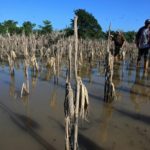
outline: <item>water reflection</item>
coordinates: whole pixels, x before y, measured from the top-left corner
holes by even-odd
[[[89,83],[92,83],[92,66],[89,64],[85,64],[87,65],[83,65],[78,72],[79,73],[79,77],[80,76],[83,78],[88,78]]]
[[[21,97],[22,102],[25,107],[27,115],[28,117],[29,108],[28,110],[29,106],[29,94],[23,94]],[[24,72],[24,76],[26,83],[27,81],[29,85],[29,81],[26,80],[30,80],[28,78],[28,68],[27,70],[27,76],[25,70]],[[32,73],[31,75],[31,81],[32,79]]]
[[[99,62],[97,65],[97,67],[101,76],[104,76],[105,74],[105,70],[104,63],[103,62]]]
[[[121,80],[120,71],[121,67],[119,63],[116,63],[114,66],[114,72],[113,79],[115,87],[117,87],[121,84]]]
[[[130,94],[130,99],[134,106],[136,112],[140,112],[142,103],[145,103],[149,101],[150,99],[150,88],[146,87],[148,86],[147,84],[148,82],[146,77],[145,76],[145,72],[140,71],[140,69],[137,69],[136,72],[135,76],[135,80],[132,86],[131,85]]]
[[[23,104],[26,109],[26,112],[28,112],[29,108],[29,95],[25,95],[27,96],[23,96],[21,99]]]
[[[57,86],[55,84],[54,86],[51,93],[50,98],[50,107],[54,110],[56,110],[57,106]]]
[[[113,106],[109,104],[104,104],[102,110],[101,116],[99,117],[101,121],[99,124],[93,124],[93,122],[89,125],[99,126],[100,129],[98,133],[96,129],[87,128],[85,131],[81,127],[81,132],[79,132],[79,145],[83,146],[83,149],[90,149],[92,146],[92,149],[102,149],[99,147],[102,143],[106,146],[111,143],[112,136],[113,131],[109,129],[115,128],[113,127],[112,120],[113,109],[115,109],[115,115],[118,116],[113,118],[116,121],[120,120],[120,127],[124,127],[123,126],[122,122],[129,121],[129,124],[134,126],[137,120],[147,125],[150,124],[149,114],[149,110],[143,111],[141,108],[144,103],[150,102],[150,86],[149,82],[148,75],[143,74],[142,70],[137,70],[135,73],[135,69],[131,66],[129,69],[121,68],[123,64],[116,64],[114,74],[114,78],[115,86],[119,86],[119,88],[116,88],[120,98],[124,99],[117,106],[118,109],[113,108]],[[64,75],[60,79],[58,86],[52,82],[48,82],[51,78],[51,76],[53,80],[53,73],[49,70],[45,69],[38,73],[38,75],[35,71],[35,74],[31,72],[31,86],[35,91],[31,90],[32,97],[31,95],[25,95],[20,99],[19,97],[19,102],[17,101],[14,114],[11,110],[7,111],[11,118],[8,123],[11,125],[12,122],[19,127],[18,132],[22,129],[26,130],[33,138],[47,149],[51,149],[48,142],[44,141],[47,139],[49,141],[53,141],[53,135],[55,135],[55,139],[60,139],[63,139],[59,141],[57,140],[57,144],[63,143],[64,136],[61,135],[64,132],[60,131],[58,127],[54,129],[54,120],[52,120],[48,126],[49,131],[55,130],[52,133],[47,131],[47,116],[44,114],[47,114],[47,110],[51,109],[52,111],[53,118],[59,122],[62,126],[62,130],[64,131],[62,110],[63,110],[62,100],[64,96],[63,93],[65,88],[64,84],[66,79],[65,74],[66,70],[63,71]],[[82,77],[87,78],[83,80],[89,82],[92,80],[92,85],[89,89],[89,94],[91,101],[91,106],[94,106],[98,104],[102,105],[103,97],[102,91],[104,78],[102,75],[104,75],[104,68],[103,63],[100,68],[101,76],[97,77],[95,67],[94,69],[86,65],[82,71]],[[20,81],[16,79],[22,75],[23,71],[17,70],[15,76],[8,75],[6,69],[5,72],[0,72],[2,79],[7,81],[9,83],[9,77],[10,79],[10,85],[5,84],[5,89],[9,90],[10,98],[7,93],[2,94],[1,100],[5,99],[6,107],[9,103],[10,110],[14,107],[9,101],[11,97],[15,97],[16,89]],[[42,96],[40,97],[34,96],[39,94],[39,90],[45,93],[44,98],[48,97],[48,103],[50,108],[47,108],[44,102],[40,100],[44,97]],[[97,118],[98,112],[100,108],[94,107],[95,111],[93,111],[94,120]],[[131,102],[137,113],[141,111],[141,115],[129,110],[128,107],[131,108]],[[35,120],[34,113],[32,114],[32,109],[36,112],[36,115],[39,115],[38,120]],[[120,130],[115,129],[120,135],[121,139],[126,138],[124,134],[120,134]],[[128,130],[127,136],[131,136],[132,138],[136,138],[136,135],[132,135]],[[42,128],[36,126],[37,122],[35,121],[39,121]],[[96,91],[92,92],[93,88],[101,88]],[[49,90],[45,90],[49,84],[50,85]],[[40,78],[47,82],[41,82]],[[117,141],[117,145],[123,141]],[[42,136],[40,136],[39,132],[42,132]],[[31,100],[32,100],[32,108],[31,110]],[[0,102],[0,108],[3,108]],[[23,109],[19,108],[23,105]],[[36,133],[36,129],[40,129]],[[43,133],[51,133],[47,135]],[[139,124],[140,129],[142,124]],[[92,140],[90,135],[93,135]],[[127,99],[123,98],[124,95]],[[41,111],[38,110],[42,107]],[[99,92],[97,97],[97,91]],[[34,97],[37,100],[33,100]],[[125,107],[127,109],[121,109]],[[3,123],[3,118],[1,118],[1,119]],[[56,143],[52,143],[53,145]],[[1,83],[4,84],[4,82]],[[3,138],[3,136],[0,137]]]
[[[52,79],[54,77],[54,83],[57,83],[58,81],[58,77],[55,75],[53,73],[52,69],[46,68],[48,69],[43,69],[39,75],[39,79],[43,81],[48,81]]]
[[[15,76],[10,76],[10,81],[9,94],[10,96],[15,98]]]
[[[20,68],[20,61],[15,61],[15,65],[14,63],[16,69],[19,70]]]
[[[36,87],[38,79],[38,72],[33,72],[32,70],[31,74],[31,78],[32,88],[34,89]]]
[[[11,76],[10,74],[10,80],[9,89],[9,93],[10,97],[15,98],[13,99],[18,99],[20,96],[20,90],[17,90],[16,87],[16,83],[15,76]]]
[[[112,104],[105,104],[103,105],[102,116],[101,114],[102,121],[100,127],[100,139],[102,143],[103,141],[103,143],[107,141],[108,139],[108,130],[111,118],[112,118],[112,114],[113,110]]]

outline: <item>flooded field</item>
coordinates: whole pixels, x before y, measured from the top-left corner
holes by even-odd
[[[143,68],[136,68],[134,63],[129,64],[126,62],[115,63],[114,70],[114,78],[113,80],[116,88],[117,96],[117,100],[111,104],[107,104],[103,102],[104,92],[104,64],[95,62],[92,68],[85,66],[80,73],[85,84],[89,92],[90,107],[89,118],[89,122],[80,122],[79,131],[79,150],[149,150],[150,148],[150,71],[146,74],[143,73]],[[66,71],[65,67],[61,68],[58,84],[54,84],[54,78],[51,73],[44,69],[39,73],[34,75],[30,68],[29,71],[29,78],[30,94],[21,98],[20,94],[22,85],[24,81],[24,72],[21,63],[15,66],[15,76],[10,76],[9,68],[6,64],[1,64],[0,69],[0,146],[0,150],[61,150],[65,149],[65,136],[64,113],[64,108]]]

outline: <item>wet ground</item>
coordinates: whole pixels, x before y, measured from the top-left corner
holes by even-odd
[[[150,72],[144,75],[142,67],[137,69],[136,68],[134,63],[129,64],[120,62],[115,64],[114,69],[114,82],[116,87],[117,99],[113,104],[106,104],[103,102],[104,80],[104,67],[103,63],[93,65],[93,68],[83,67],[80,73],[85,84],[89,92],[90,104],[89,122],[80,122],[79,131],[79,146],[81,150],[150,150]],[[63,104],[65,96],[65,76],[66,68],[62,66],[58,84],[54,84],[54,76],[44,68],[40,74],[35,74],[29,69],[30,89],[30,94],[26,96],[20,97],[22,83],[25,81],[23,68],[19,63],[15,68],[15,77],[10,76],[8,66],[1,64],[0,69],[0,145],[0,150],[61,150],[65,149],[64,115]]]

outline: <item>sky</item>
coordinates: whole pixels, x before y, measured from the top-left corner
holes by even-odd
[[[107,30],[110,23],[111,21],[111,26],[112,30],[114,30],[133,31],[131,30],[137,31],[140,27],[144,25],[144,23],[145,19],[150,18],[150,0],[0,0],[0,22],[2,22],[9,19],[17,21],[20,26],[24,21],[30,21],[37,24],[38,25],[42,25],[42,21],[47,19],[51,21],[52,25],[55,30],[62,29],[69,26],[70,24],[70,20],[74,18],[74,10],[79,9],[84,9],[88,12],[92,14],[98,21],[102,28],[104,32],[105,31]]]

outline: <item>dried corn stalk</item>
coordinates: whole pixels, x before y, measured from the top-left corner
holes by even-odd
[[[114,57],[112,55],[110,51],[110,26],[109,29],[109,33],[108,37],[107,50],[106,59],[105,74],[105,80],[104,95],[104,101],[106,102],[110,102],[114,101],[116,97],[115,88],[113,82],[112,83],[113,71]]]
[[[35,55],[32,56],[30,62],[31,60],[31,67],[32,65],[34,72],[35,70],[38,71],[39,69],[39,68]]]
[[[55,62],[55,57],[51,57],[47,59],[46,67],[50,68],[53,67],[53,66]]]
[[[73,90],[71,86],[70,79],[71,81],[71,56],[72,48],[70,44],[69,49],[69,57],[68,62],[69,60],[69,66],[66,83],[66,94],[64,104],[65,121],[65,129],[66,133],[65,140],[66,141],[65,144],[65,149],[68,150],[73,149],[73,144],[71,143],[75,142],[73,140],[73,131],[74,115],[75,108],[74,103],[74,97]]]
[[[15,61],[16,57],[17,57],[15,52],[13,50],[10,52],[10,56],[13,61]]]
[[[68,115],[70,119],[73,119],[74,115],[74,100],[73,91],[71,85],[71,84],[66,82],[66,93],[64,105],[65,114],[66,118]]]
[[[76,93],[75,108],[75,113],[74,128],[74,141],[73,145],[74,143],[73,148],[75,150],[77,150],[78,146],[78,122],[79,106],[79,100],[80,84],[78,79],[77,70],[77,64],[78,48],[78,35],[77,22],[78,18],[79,17],[75,16],[74,21],[74,29],[75,45],[75,61],[74,66],[75,64],[75,71],[76,87]]]
[[[73,141],[72,139],[73,135],[73,131],[72,133],[73,129],[74,115],[74,101],[73,90],[72,90],[70,82],[66,81],[66,94],[64,104],[65,121],[65,125],[66,135],[65,139],[66,143],[66,150],[69,150],[73,148],[73,143],[72,145]]]
[[[52,68],[53,69],[54,77],[56,74],[56,61],[55,57],[51,57],[47,59],[46,66],[48,68]]]
[[[70,136],[71,132],[70,134],[70,126],[69,128],[70,124],[70,120],[69,116],[67,117],[65,117],[65,134],[66,132],[65,139],[65,150],[70,150],[71,149]]]
[[[24,59],[24,71],[26,77],[27,75],[29,64],[29,59],[25,58],[27,59]]]
[[[25,93],[25,95],[28,94],[29,94],[29,82],[28,71],[28,67],[26,70],[25,77],[26,81],[22,84],[21,95],[21,99]]]
[[[79,76],[78,78],[80,85],[80,101],[79,99],[80,103],[80,117],[84,120],[88,120],[87,117],[89,110],[89,101],[88,92],[86,87],[82,82],[81,78]]]
[[[10,74],[13,76],[15,72],[14,71],[14,62],[12,58],[7,54],[9,66],[10,68]]]

